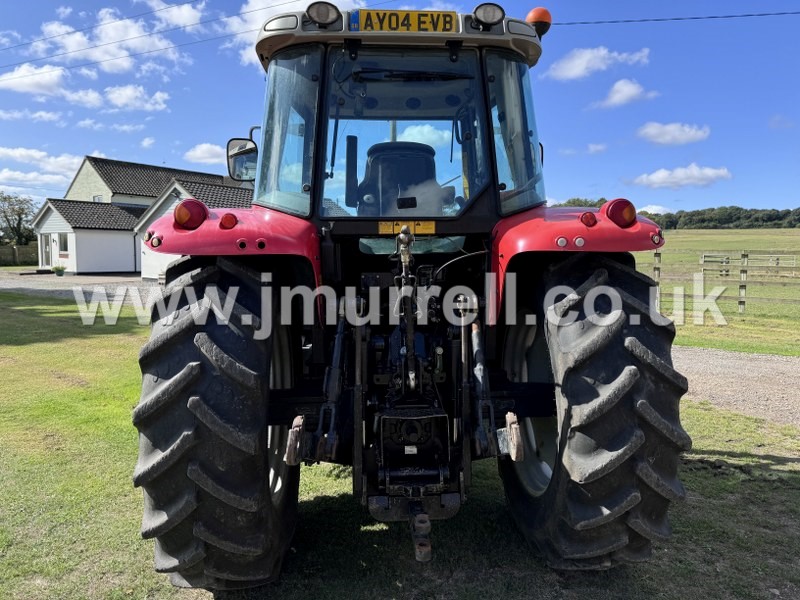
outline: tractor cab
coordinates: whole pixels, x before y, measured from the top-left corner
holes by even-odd
[[[304,13],[279,16],[266,23],[256,47],[267,73],[266,107],[259,148],[254,204],[318,221],[374,221],[384,219],[459,220],[458,227],[489,232],[499,217],[545,203],[542,170],[528,71],[542,53],[535,24],[508,18],[496,5],[483,5],[469,15],[438,11],[357,10],[342,14],[333,5],[317,2]]]

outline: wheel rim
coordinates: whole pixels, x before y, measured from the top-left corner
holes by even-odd
[[[531,496],[540,496],[545,492],[550,483],[556,459],[558,440],[558,423],[555,417],[540,418],[536,417],[521,418],[519,423],[521,440],[523,445],[523,460],[511,462],[520,483]],[[513,382],[552,382],[552,375],[546,341],[535,325],[522,324],[511,327],[508,334],[504,351],[504,366],[509,380]],[[525,323],[526,315],[520,314],[517,323]]]

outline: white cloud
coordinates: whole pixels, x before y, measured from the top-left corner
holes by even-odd
[[[112,124],[110,127],[112,130],[124,133],[131,133],[140,131],[144,129],[144,124]]]
[[[666,207],[659,205],[645,205],[638,210],[641,212],[646,212],[652,214],[665,214],[673,212]]]
[[[61,117],[61,113],[57,112],[41,111],[32,112],[28,109],[18,110],[4,110],[0,109],[0,120],[10,121],[15,120],[28,120],[36,122],[53,122],[58,121]]]
[[[65,186],[69,184],[70,178],[62,175],[34,172],[28,172],[16,171],[6,168],[0,169],[0,184],[9,184],[23,187],[28,186],[34,186],[39,187],[44,185]]]
[[[71,26],[59,21],[52,21],[42,24],[41,29],[43,40],[33,43],[30,48],[33,55],[41,57],[55,55],[52,60],[66,64],[102,61],[98,66],[100,70],[109,73],[121,73],[131,71],[136,63],[135,59],[127,55],[145,52],[160,51],[148,56],[170,61],[174,64],[191,62],[189,55],[184,55],[174,48],[160,50],[173,45],[168,38],[154,32],[160,26],[154,23],[151,27],[142,19],[121,19],[122,15],[116,9],[110,8],[102,8],[95,14],[98,27],[85,31],[78,31]]]
[[[51,96],[59,94],[63,88],[64,71],[60,68],[47,65],[39,67],[26,63],[16,67],[13,71],[0,75],[0,89],[24,93]]]
[[[636,80],[622,79],[613,84],[605,100],[594,104],[595,107],[609,108],[621,106],[635,101],[656,98],[660,93],[656,91],[646,91]]]
[[[438,129],[429,124],[423,125],[415,125],[405,128],[398,136],[398,140],[403,141],[408,141],[426,144],[432,147],[446,146],[450,144],[451,138],[451,131]]]
[[[61,94],[68,102],[89,108],[97,108],[103,105],[103,98],[96,90],[90,89],[85,89],[76,91],[62,90]]]
[[[671,188],[675,189],[688,186],[696,186],[705,187],[719,180],[731,179],[732,175],[726,167],[719,168],[701,167],[692,162],[689,166],[670,170],[662,168],[652,173],[640,175],[633,181],[636,184],[652,188]]]
[[[206,0],[203,0],[194,4],[186,4],[169,8],[170,5],[161,0],[142,0],[154,11],[158,11],[153,15],[159,25],[159,29],[163,27],[185,27],[189,29],[196,29],[195,25],[203,18]]]
[[[129,85],[110,87],[105,88],[105,96],[109,103],[117,109],[128,110],[161,111],[167,108],[166,102],[170,97],[168,93],[161,91],[156,92],[151,96],[149,96],[143,86]]]
[[[155,138],[151,137],[145,137],[140,143],[141,147],[146,149],[152,147],[155,142]]]
[[[0,170],[0,183],[7,191],[13,188],[18,194],[34,196],[36,190],[44,190],[59,193],[68,186],[82,161],[84,157],[68,154],[53,156],[39,149],[18,147],[0,147],[0,160],[8,162],[14,162],[24,165],[31,165],[37,170],[33,171],[27,171],[5,167]]]
[[[76,124],[77,127],[87,129],[96,130],[100,130],[104,129],[104,125],[95,121],[95,119],[87,118],[80,121]]]
[[[79,69],[76,72],[90,80],[98,80],[98,75],[97,70],[91,68],[83,67]]]
[[[136,78],[143,78],[151,76],[156,76],[160,78],[163,83],[167,83],[171,80],[169,75],[171,71],[165,66],[151,61],[142,64],[136,74]]]
[[[21,39],[21,37],[16,31],[10,30],[0,31],[0,46],[4,47],[7,46],[18,43]]]
[[[649,122],[641,126],[637,131],[637,135],[641,138],[654,143],[664,145],[680,145],[702,141],[708,138],[710,134],[710,127],[706,125],[702,127],[677,122],[665,124],[654,122]]]
[[[0,147],[0,160],[8,160],[24,164],[35,165],[43,171],[49,173],[55,173],[72,176],[76,172],[84,157],[68,154],[63,154],[56,156],[52,156],[41,150],[37,149],[17,147],[16,148]]]
[[[64,19],[68,17],[72,13],[73,9],[70,7],[63,6],[59,6],[56,10],[56,14],[60,19]]]
[[[571,51],[567,55],[553,63],[543,76],[561,81],[581,79],[586,77],[595,72],[606,70],[615,64],[625,64],[632,65],[636,64],[645,65],[649,63],[649,48],[644,48],[637,52],[630,53],[610,51],[607,47],[601,46],[596,48],[577,48]]]
[[[202,143],[195,146],[185,153],[183,158],[189,162],[205,164],[225,164],[227,159],[225,149],[218,145],[207,143]]]
[[[90,108],[97,108],[103,105],[102,96],[96,91],[91,89],[77,90],[68,90],[65,84],[67,73],[63,68],[46,65],[39,67],[26,63],[17,67],[13,71],[0,75],[0,90],[6,90],[35,95],[37,100],[49,97],[60,97],[71,103]]]
[[[604,152],[607,150],[607,144],[601,143],[589,143],[587,147],[587,152],[590,154],[596,154]]]

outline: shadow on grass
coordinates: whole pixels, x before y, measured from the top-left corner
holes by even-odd
[[[215,600],[261,600],[267,598],[371,598],[443,598],[483,600],[496,597],[541,599],[564,598],[564,590],[616,589],[618,594],[632,585],[631,569],[623,567],[610,572],[557,572],[549,569],[519,533],[506,507],[501,484],[492,464],[478,464],[472,493],[458,515],[447,521],[434,521],[432,530],[433,560],[426,564],[416,563],[408,523],[377,524],[351,495],[324,496],[301,502],[298,527],[279,583],[249,590],[215,593]],[[645,581],[636,586],[643,592],[642,598],[652,596],[657,589]]]
[[[719,451],[727,460],[688,455],[681,471],[689,493],[688,502],[674,506],[670,513],[675,535],[669,542],[656,543],[650,563],[618,567],[604,572],[560,572],[547,568],[517,531],[505,504],[501,484],[490,463],[478,464],[469,501],[453,519],[433,523],[432,537],[434,558],[430,564],[416,564],[407,523],[377,524],[350,494],[319,497],[301,502],[298,528],[279,583],[245,591],[216,593],[215,600],[261,600],[267,598],[421,598],[465,599],[508,598],[551,599],[559,598],[626,599],[679,598],[686,600],[716,598],[763,598],[765,590],[777,589],[785,597],[800,597],[800,575],[795,568],[800,549],[800,507],[796,501],[800,483],[800,472],[791,469],[799,460],[795,458]]]
[[[82,321],[75,301],[70,299],[7,293],[3,291],[0,295],[0,321],[4,324],[0,331],[0,344],[14,346],[45,342],[56,342],[67,339],[137,333],[142,334],[147,333],[147,327],[140,325],[135,317],[126,308],[114,324],[107,325],[100,315],[93,325],[84,325]]]

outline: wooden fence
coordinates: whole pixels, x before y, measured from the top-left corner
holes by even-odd
[[[800,304],[800,268],[798,264],[798,256],[788,255],[752,254],[748,252],[738,253],[702,253],[699,258],[702,274],[714,277],[714,281],[727,282],[738,285],[738,296],[718,296],[720,300],[737,301],[739,313],[745,313],[748,300],[754,302]],[[748,295],[748,286],[752,290],[764,285],[791,287],[797,286],[798,298],[774,298],[756,297]],[[657,296],[657,305],[660,306],[660,281],[669,279],[684,280],[684,276],[678,277],[666,276],[662,274],[662,252],[656,251],[653,256],[653,278],[659,285]]]
[[[31,244],[20,246],[0,246],[0,266],[25,265],[38,266],[38,243],[31,243]]]

